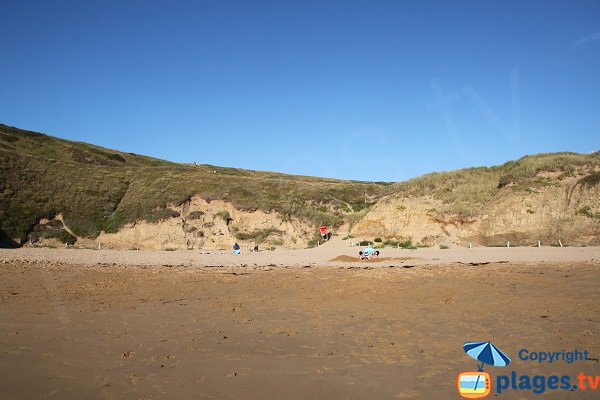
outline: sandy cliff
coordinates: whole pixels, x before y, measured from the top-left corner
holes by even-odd
[[[447,204],[430,197],[403,197],[395,194],[382,199],[363,219],[353,226],[351,234],[356,237],[372,238],[376,237],[406,239],[425,245],[442,244],[460,244],[464,245],[468,242],[484,245],[505,245],[507,241],[511,241],[516,245],[533,245],[539,240],[546,244],[558,244],[559,239],[564,244],[600,244],[600,185],[593,179],[597,174],[585,173],[561,179],[557,176],[553,177],[551,183],[540,188],[524,188],[517,190],[511,187],[504,187],[479,208],[472,209],[470,215],[446,213]]]
[[[96,239],[77,238],[77,246],[90,247],[102,246],[106,248],[135,249],[196,249],[200,248],[217,249],[229,249],[236,241],[243,246],[252,246],[256,243],[263,245],[281,245],[291,248],[304,248],[313,234],[313,228],[295,218],[287,218],[276,212],[269,213],[258,210],[252,212],[239,210],[229,203],[221,200],[208,201],[196,196],[178,206],[169,208],[173,211],[173,216],[154,223],[139,221],[127,225],[115,233],[101,233]],[[60,228],[64,227],[60,215],[53,220],[42,220],[39,225],[46,228],[50,224]],[[60,242],[54,237],[38,239],[36,245],[60,246]]]

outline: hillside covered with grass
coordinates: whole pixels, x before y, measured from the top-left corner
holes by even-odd
[[[42,219],[52,220],[58,214],[76,237],[95,238],[102,232],[118,232],[124,225],[139,221],[156,222],[176,216],[173,209],[196,195],[207,201],[222,200],[241,210],[270,212],[275,211],[288,218],[296,218],[313,226],[323,225],[338,226],[344,222],[356,223],[383,198],[432,198],[446,205],[437,212],[466,216],[475,216],[483,206],[503,193],[519,191],[535,191],[541,188],[558,184],[563,179],[584,174],[580,183],[595,186],[600,182],[600,154],[555,153],[529,156],[497,166],[472,168],[424,175],[404,182],[392,183],[349,181],[202,165],[181,164],[78,142],[68,141],[44,134],[19,129],[0,124],[0,241],[14,245],[25,244],[35,232]],[[585,211],[590,218],[598,216],[598,210],[588,207]]]
[[[497,166],[473,168],[429,174],[396,184],[390,189],[392,194],[381,199],[352,227],[351,234],[360,237],[378,237],[410,240],[417,244],[425,245],[464,246],[472,243],[485,246],[506,246],[509,242],[514,245],[529,246],[541,243],[545,245],[600,245],[600,153],[580,154],[564,152],[529,156]]]
[[[61,212],[67,226],[79,237],[95,237],[102,231],[115,232],[125,224],[139,220],[154,222],[170,216],[169,206],[181,204],[194,195],[210,200],[219,199],[230,202],[241,210],[273,210],[314,224],[339,225],[347,214],[358,211],[368,206],[391,185],[382,183],[347,181],[218,167],[209,165],[191,165],[175,163],[135,154],[116,151],[84,143],[68,141],[40,133],[22,130],[0,124],[0,235],[24,243],[35,225],[43,218],[50,219]]]
[[[594,185],[600,183],[600,151],[589,154],[581,154],[569,152],[562,152],[525,156],[518,160],[508,162],[499,166],[470,168],[446,172],[439,172],[427,174],[407,181],[394,184],[392,191],[406,197],[420,197],[429,196],[442,201],[448,205],[443,212],[459,214],[468,217],[476,215],[479,209],[502,191],[523,192],[534,192],[546,186],[558,185],[563,179],[583,174],[582,184]]]

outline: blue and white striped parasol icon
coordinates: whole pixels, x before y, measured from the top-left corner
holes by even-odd
[[[489,341],[484,342],[466,342],[463,346],[464,351],[471,357],[482,363],[478,367],[479,371],[483,371],[483,365],[485,364],[503,367],[509,364],[511,360],[507,355]]]

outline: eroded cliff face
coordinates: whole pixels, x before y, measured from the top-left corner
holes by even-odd
[[[384,238],[409,239],[416,244],[432,245],[437,244],[459,244],[464,245],[468,242],[484,245],[505,245],[507,241],[522,245],[537,244],[538,239],[547,245],[558,245],[559,240],[565,244],[600,244],[600,185],[587,175],[581,175],[560,179],[556,179],[549,185],[534,189],[517,189],[510,187],[503,188],[492,198],[478,209],[473,210],[470,217],[446,212],[448,205],[429,197],[404,198],[394,195],[384,198],[360,221],[352,227],[350,234],[358,238],[369,238],[380,237]]]
[[[199,197],[192,197],[181,205],[170,208],[175,216],[154,223],[139,221],[126,225],[115,233],[101,233],[96,239],[77,238],[76,246],[97,247],[99,243],[104,248],[127,249],[229,249],[236,242],[243,246],[252,246],[256,243],[263,245],[279,245],[291,248],[304,248],[315,233],[313,227],[294,218],[286,218],[278,212],[250,211],[239,210],[229,203],[219,200],[208,202]],[[41,221],[38,231],[47,230],[48,225],[61,229],[62,219],[58,215],[53,221]],[[33,241],[36,245],[65,246],[54,238],[55,234],[46,239]]]
[[[169,248],[180,249],[206,248],[211,249],[229,249],[236,242],[243,246],[251,246],[256,243],[268,245],[281,245],[292,248],[301,248],[306,246],[314,228],[294,218],[287,219],[276,211],[268,213],[258,210],[251,212],[237,209],[229,203],[219,200],[208,202],[197,196],[177,207],[170,207],[180,215],[154,223],[150,223],[142,221],[127,225],[116,233],[102,233],[95,241],[114,247],[161,249]]]
[[[569,176],[539,176],[546,179],[546,184],[533,187],[515,187],[508,185],[497,191],[487,202],[466,214],[451,213],[452,206],[432,197],[404,197],[394,194],[381,198],[371,210],[353,226],[349,233],[356,238],[371,239],[378,237],[389,239],[410,240],[415,244],[432,245],[505,245],[509,241],[515,245],[536,245],[539,239],[544,245],[559,245],[559,240],[566,245],[600,245],[600,174],[595,170]],[[62,246],[75,243],[78,247],[98,247],[123,249],[229,249],[236,242],[245,247],[253,247],[255,243],[266,246],[271,245],[303,249],[314,236],[318,228],[295,218],[287,217],[277,212],[241,210],[222,200],[207,201],[196,195],[180,205],[168,207],[167,217],[155,223],[139,221],[125,225],[116,233],[103,232],[95,239],[76,237],[59,214],[50,220],[41,220],[29,234],[30,245]]]

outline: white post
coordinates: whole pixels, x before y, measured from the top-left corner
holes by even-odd
[[[507,248],[510,248],[510,242],[507,242]]]
[[[320,245],[320,241],[317,242],[317,247],[321,246]]]
[[[400,248],[399,243],[397,243],[397,247],[399,251]]]
[[[469,247],[471,250],[472,246],[472,244],[470,241],[469,243]]]
[[[541,243],[538,239],[538,248],[542,247],[541,246]]]
[[[98,242],[98,250],[101,250],[101,244],[102,243]]]
[[[561,242],[561,240],[559,240],[559,244],[562,249],[563,246]]]

